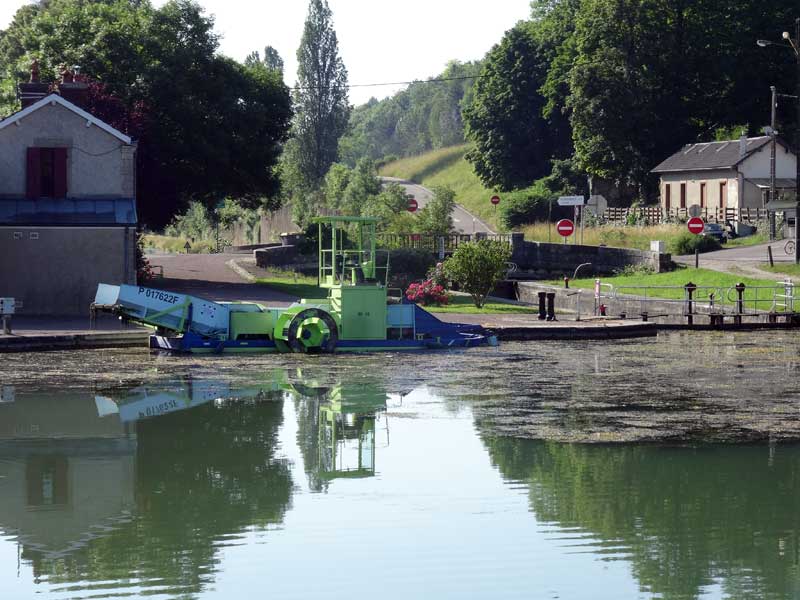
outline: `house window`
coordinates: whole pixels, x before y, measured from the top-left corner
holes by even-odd
[[[30,199],[43,198],[65,198],[67,194],[67,148],[52,148],[30,147],[27,151],[27,176],[26,197]]]
[[[668,212],[669,211],[671,207],[671,185],[669,184],[665,184],[665,208]]]
[[[720,208],[724,209],[727,208],[727,182],[719,182],[719,194]]]
[[[686,207],[686,183],[681,183],[680,186],[680,208],[685,209]]]
[[[700,207],[705,209],[706,205],[706,183],[701,181],[700,186]]]

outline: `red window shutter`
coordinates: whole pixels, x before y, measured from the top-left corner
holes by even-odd
[[[26,198],[31,199],[36,199],[40,197],[41,193],[41,182],[40,149],[36,147],[28,147],[27,152],[26,181],[27,181],[26,190]]]
[[[54,148],[54,198],[66,198],[67,194],[67,148]]]

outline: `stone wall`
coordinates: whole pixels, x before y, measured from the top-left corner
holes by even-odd
[[[599,274],[612,274],[630,265],[651,267],[655,273],[669,270],[672,256],[655,252],[602,246],[588,246],[557,243],[534,242],[524,241],[522,234],[513,234],[512,238],[513,254],[511,259],[521,271],[527,271],[544,277],[551,276],[571,276],[579,265],[588,263],[592,266],[583,267],[580,272],[584,277]]]

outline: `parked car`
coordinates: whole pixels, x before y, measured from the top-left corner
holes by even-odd
[[[703,232],[699,235],[716,238],[720,243],[724,243],[728,240],[727,233],[721,225],[717,223],[706,223],[704,226]]]

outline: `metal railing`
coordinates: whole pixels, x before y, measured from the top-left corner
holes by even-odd
[[[597,279],[595,283],[594,296],[595,315],[605,312],[600,308],[610,301],[639,304],[640,312],[644,319],[661,315],[650,309],[677,306],[681,308],[681,313],[668,312],[662,316],[684,316],[703,314],[712,315],[753,316],[774,313],[794,313],[795,284],[790,280],[780,281],[771,286],[698,286],[691,284],[683,286],[615,286]],[[573,293],[579,290],[569,290]]]

